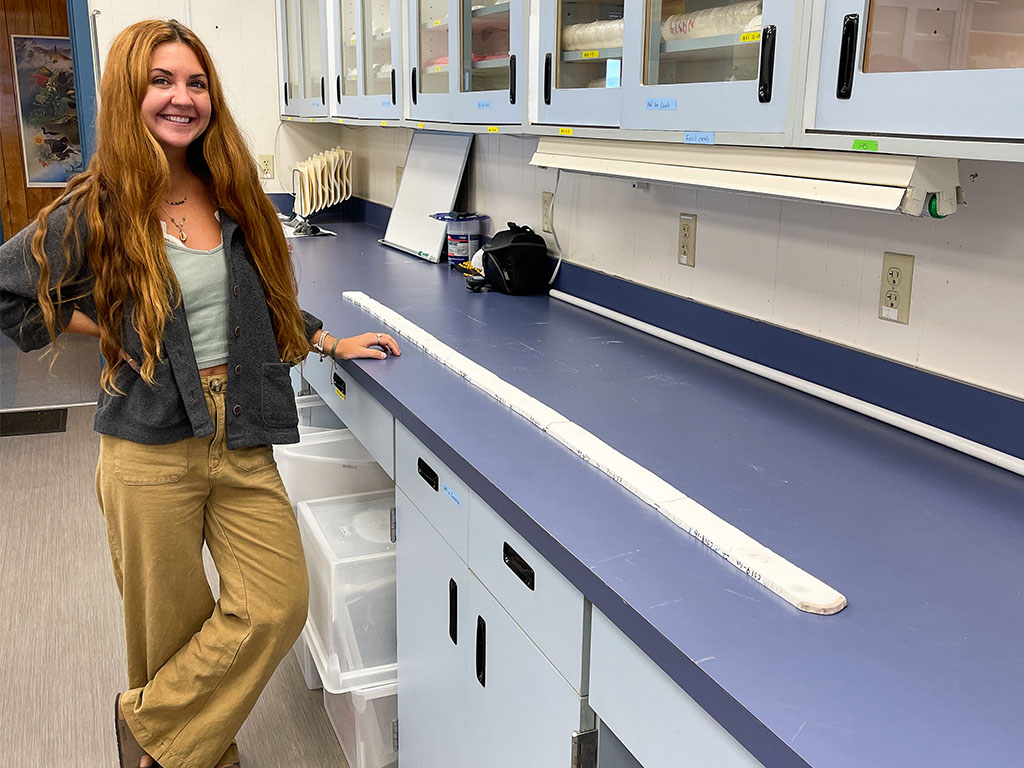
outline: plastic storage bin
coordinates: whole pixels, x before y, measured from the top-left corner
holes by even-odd
[[[334,429],[340,429],[345,427],[344,423],[330,408],[318,394],[296,396],[296,404],[300,426],[320,427]]]
[[[330,721],[347,760],[351,768],[391,768],[398,765],[398,754],[394,748],[393,732],[398,715],[397,702],[397,682],[392,681],[386,684],[358,689],[339,695],[333,695],[325,691],[324,704]]]
[[[309,615],[304,635],[326,691],[337,694],[361,687],[381,684],[397,678],[396,601],[396,568],[394,544],[390,541],[390,514],[395,504],[395,495],[392,491],[361,494],[299,502],[297,513],[309,574]]]
[[[331,430],[300,434],[300,443],[274,446],[274,453],[285,488],[293,505],[305,500],[393,488],[393,483],[386,473],[348,430]]]
[[[307,689],[312,690],[317,690],[323,688],[318,671],[303,634],[299,638],[294,645],[293,650],[296,656]]]

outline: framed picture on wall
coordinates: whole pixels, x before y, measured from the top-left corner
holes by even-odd
[[[83,170],[83,162],[76,105],[70,37],[11,35],[15,82],[15,92],[27,187],[63,187],[73,175]]]

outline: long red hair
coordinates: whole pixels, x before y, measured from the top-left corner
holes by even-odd
[[[162,357],[161,342],[166,323],[180,299],[180,290],[164,249],[158,206],[170,176],[165,154],[143,120],[140,107],[149,85],[151,60],[154,49],[163,43],[180,42],[191,47],[207,75],[212,112],[208,130],[187,149],[189,168],[209,186],[215,203],[237,222],[243,233],[251,262],[261,278],[281,358],[290,362],[302,359],[308,351],[289,251],[274,208],[260,186],[257,167],[228,108],[222,87],[208,50],[191,30],[175,21],[149,20],[130,25],[118,34],[111,45],[101,83],[101,106],[98,117],[98,147],[87,170],[70,181],[62,196],[40,211],[30,249],[40,269],[37,297],[47,329],[55,341],[62,330],[56,304],[76,298],[67,278],[83,248],[95,277],[92,293],[97,311],[101,352],[108,362],[101,375],[101,386],[110,393],[119,361],[124,314],[131,298],[131,322],[142,342],[141,375],[147,382],[154,383],[155,363]],[[63,242],[67,270],[56,280],[56,290],[50,287],[50,267],[43,249],[49,213],[68,198],[70,223]]]

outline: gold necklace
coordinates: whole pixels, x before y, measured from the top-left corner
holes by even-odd
[[[187,236],[184,230],[184,226],[186,219],[183,215],[180,223],[175,219],[169,215],[171,222],[178,228],[179,232],[179,237],[182,243],[185,243],[187,240]]]

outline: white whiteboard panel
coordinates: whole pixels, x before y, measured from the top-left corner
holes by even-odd
[[[429,218],[432,213],[452,211],[458,192],[474,134],[418,132],[414,134],[405,163],[399,188],[384,238],[383,243],[437,263],[440,258],[446,230],[445,222]]]

